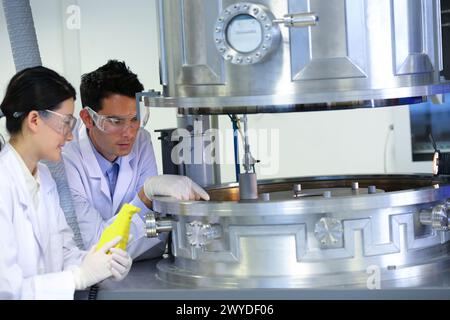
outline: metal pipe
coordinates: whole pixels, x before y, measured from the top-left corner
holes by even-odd
[[[319,19],[315,14],[316,13],[311,13],[307,12],[309,13],[301,13],[287,14],[282,17],[284,18],[273,20],[273,23],[282,24],[284,24],[286,28],[287,27],[302,27],[315,26],[317,23]]]
[[[3,7],[12,50],[15,67],[17,72],[27,68],[42,65],[35,28],[34,25],[31,8],[29,0],[16,0],[12,1],[8,0],[3,0]]]
[[[449,228],[449,215],[450,211],[448,205],[448,201],[444,204],[439,204],[435,206],[431,209],[424,209],[419,212],[419,220],[421,224],[426,225],[430,225],[434,229],[440,231],[447,231]]]
[[[157,237],[160,233],[164,232],[168,232],[172,231],[172,220],[167,218],[156,218],[155,214],[154,214],[150,212],[146,214],[145,218],[146,232],[146,236],[149,238],[153,238]]]

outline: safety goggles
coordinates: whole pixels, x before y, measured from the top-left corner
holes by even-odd
[[[97,128],[106,133],[117,133],[125,131],[127,128],[136,129],[140,127],[144,127],[148,121],[149,117],[149,107],[142,107],[138,108],[136,115],[127,117],[117,116],[101,115],[96,112],[89,107],[86,107],[86,109],[95,124]]]
[[[46,124],[54,130],[62,135],[66,138],[70,135],[76,124],[77,120],[73,115],[65,115],[49,110],[39,110],[38,112],[40,116]]]

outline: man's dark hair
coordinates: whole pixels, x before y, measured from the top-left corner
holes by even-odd
[[[125,62],[120,62],[116,60],[109,60],[107,63],[96,70],[92,72],[82,75],[80,89],[82,107],[89,107],[95,111],[100,111],[102,108],[102,100],[114,94],[118,94],[132,98],[135,98],[135,94],[144,90],[143,86],[139,80],[136,74],[132,73],[130,69],[126,66]]]

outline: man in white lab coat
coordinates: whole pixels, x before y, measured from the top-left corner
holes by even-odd
[[[134,73],[122,62],[111,60],[105,65],[90,73],[83,75],[80,89],[83,109],[79,112],[81,120],[74,131],[74,139],[63,148],[63,156],[68,180],[81,233],[85,246],[89,248],[98,241],[104,228],[110,224],[124,203],[130,203],[142,209],[133,218],[130,232],[133,236],[127,250],[134,259],[139,256],[148,258],[161,256],[165,249],[167,234],[161,234],[159,238],[149,239],[145,237],[145,228],[144,217],[151,207],[151,196],[156,195],[169,195],[185,200],[189,199],[196,200],[202,199],[209,200],[207,193],[187,177],[171,176],[157,176],[157,168],[150,134],[142,128],[143,117],[136,112],[135,93],[143,91],[143,87]]]

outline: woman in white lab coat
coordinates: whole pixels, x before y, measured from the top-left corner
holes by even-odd
[[[119,241],[120,237],[112,241],[96,252],[93,246],[89,252],[79,250],[74,243],[72,230],[67,224],[60,206],[56,186],[46,166],[40,163],[39,160],[59,161],[61,157],[61,149],[65,142],[72,139],[72,130],[76,120],[73,116],[75,95],[75,90],[65,79],[53,71],[44,67],[36,67],[23,70],[12,78],[0,107],[0,116],[5,116],[7,129],[11,137],[9,142],[3,146],[0,155],[0,299],[73,299],[75,290],[81,290],[110,277],[120,281],[125,277],[131,266],[131,259],[125,251],[113,247]]]

